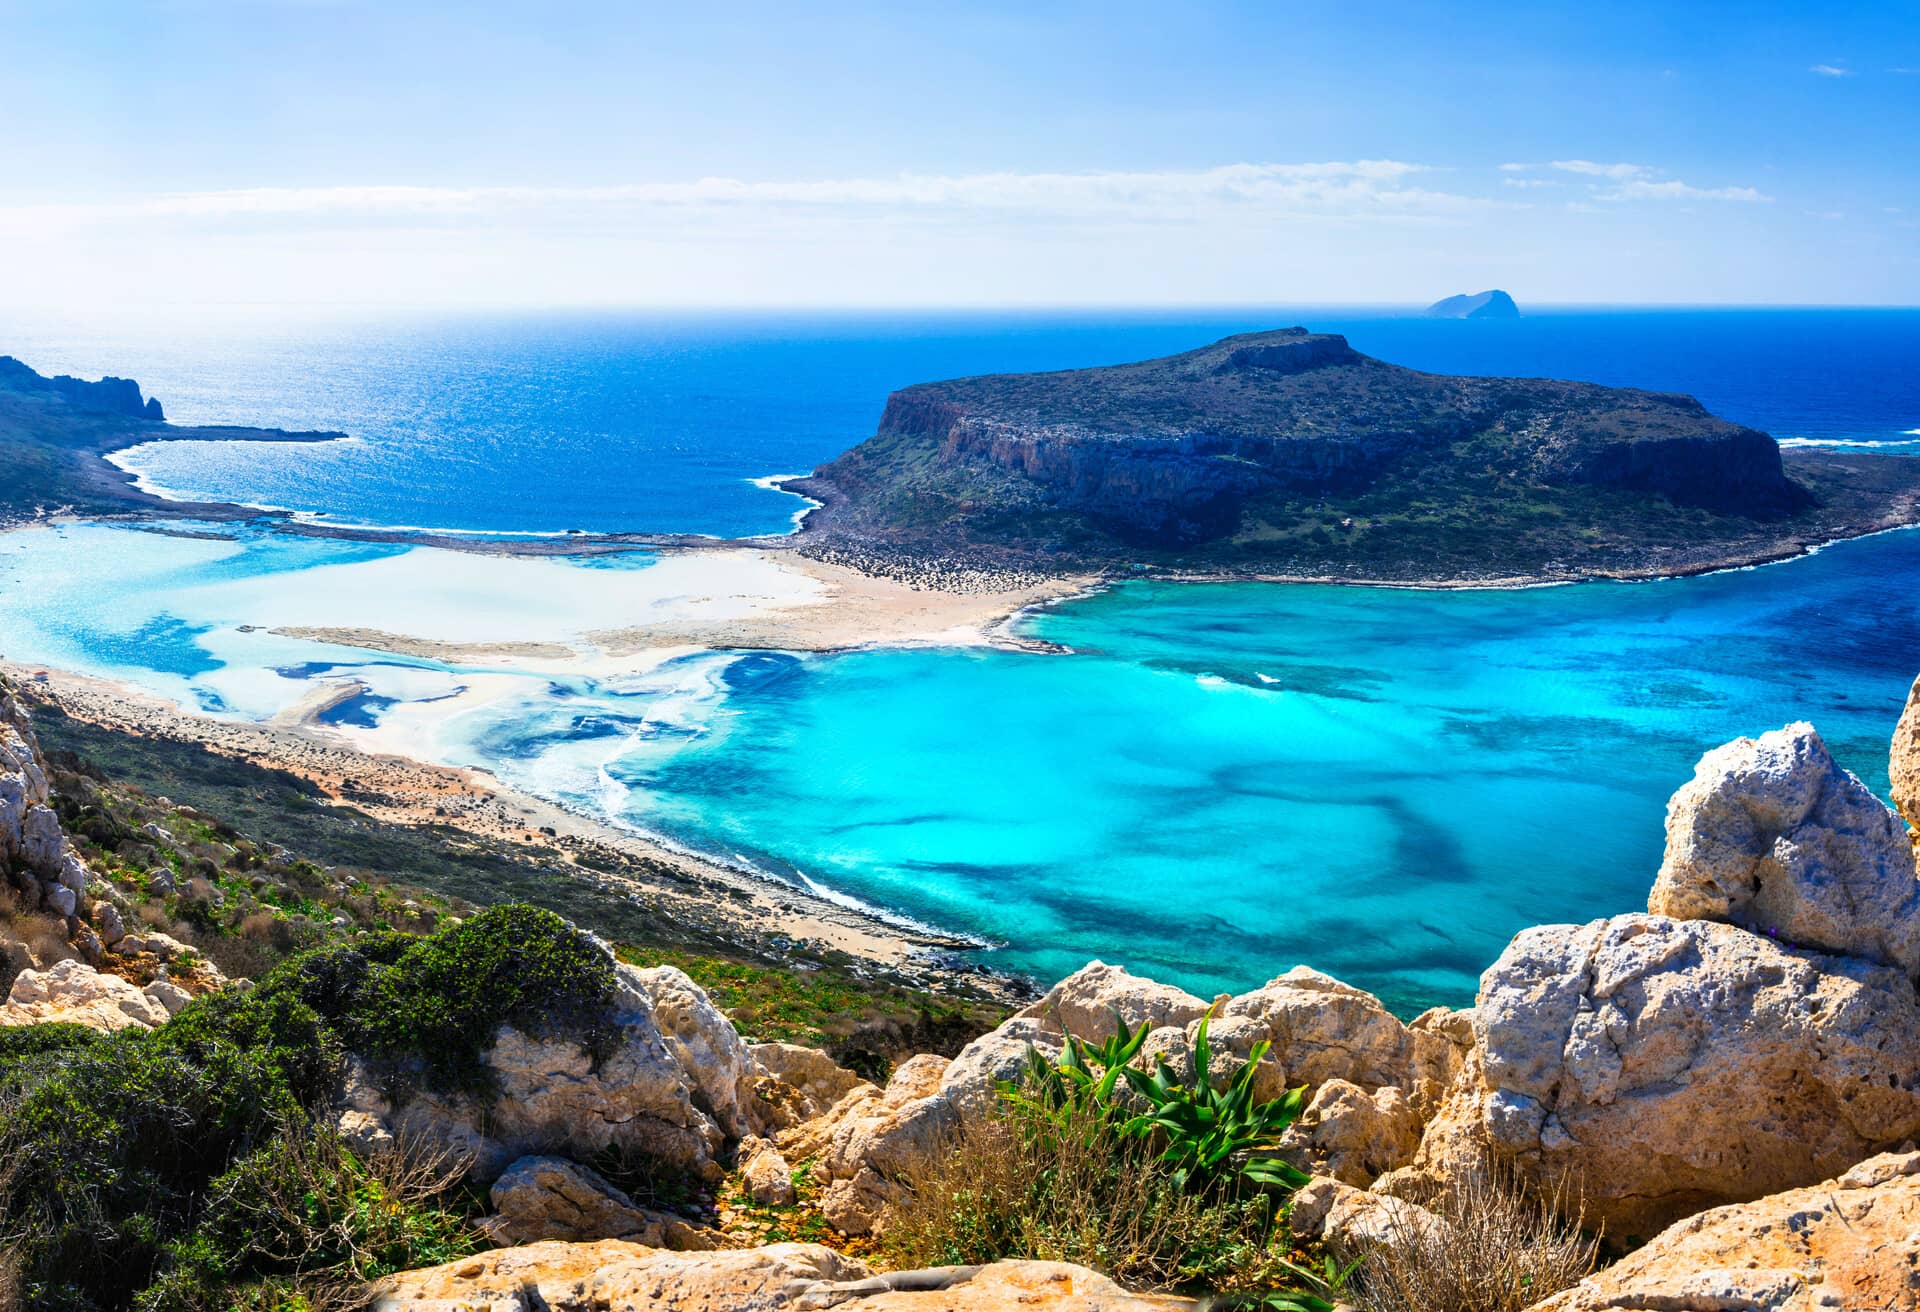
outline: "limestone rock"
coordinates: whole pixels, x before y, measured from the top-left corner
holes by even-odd
[[[1178,988],[1131,975],[1125,969],[1094,961],[1053,986],[1044,997],[1017,1013],[1015,1018],[1036,1020],[1045,1030],[1057,1034],[1064,1030],[1084,1039],[1099,1041],[1113,1034],[1115,1012],[1131,1027],[1185,1026],[1205,1013],[1208,1004]]]
[[[819,1210],[837,1229],[854,1236],[873,1232],[887,1204],[897,1197],[902,1179],[956,1124],[959,1114],[947,1083],[955,1063],[924,1053],[900,1065],[879,1097],[860,1099],[849,1108],[819,1164],[825,1185]],[[971,1077],[964,1071],[956,1087]]]
[[[1370,1092],[1342,1079],[1321,1084],[1298,1122],[1289,1129],[1282,1142],[1282,1154],[1302,1169],[1364,1188],[1385,1173],[1412,1163],[1421,1141],[1422,1120],[1405,1093],[1396,1086],[1383,1086]]]
[[[641,1152],[705,1179],[719,1179],[728,1146],[751,1131],[747,1113],[754,1067],[740,1036],[691,980],[671,966],[643,970],[618,966],[612,1047],[599,1061],[581,1041],[559,1036],[537,1037],[506,1025],[483,1056],[497,1087],[497,1096],[485,1105],[463,1095],[418,1094],[396,1107],[378,1090],[364,1069],[352,1064],[341,1095],[340,1129],[359,1143],[378,1146],[384,1137],[438,1147],[469,1159],[475,1180],[489,1184],[516,1158],[555,1149],[580,1158],[608,1149]]]
[[[1728,924],[1629,914],[1588,924],[1537,927],[1520,933],[1484,976],[1473,1022],[1479,1044],[1423,1138],[1414,1166],[1375,1183],[1381,1192],[1402,1193],[1478,1168],[1494,1150],[1545,1180],[1568,1174],[1584,1191],[1587,1213],[1616,1243],[1647,1235],[1699,1208],[1808,1184],[1920,1133],[1920,1004],[1904,971],[1858,960],[1793,950]]]
[[[777,1244],[753,1249],[701,1254],[666,1253],[629,1243],[609,1241],[592,1244],[537,1243],[390,1277],[374,1287],[373,1305],[377,1312],[735,1312],[809,1312],[842,1306],[856,1312],[1168,1312],[1191,1305],[1183,1300],[1137,1297],[1092,1271],[1058,1262],[1010,1262],[876,1275],[862,1263],[816,1244]]]
[[[1336,1078],[1368,1090],[1391,1086],[1402,1089],[1417,1108],[1425,1109],[1438,1103],[1459,1063],[1454,1045],[1435,1028],[1413,1029],[1404,1024],[1373,996],[1308,967],[1296,967],[1257,990],[1229,999],[1221,1010],[1222,1019],[1245,1017],[1264,1026],[1275,1058],[1291,1084],[1315,1087]]]
[[[1916,680],[1910,691],[1892,739],[1889,762],[1891,793],[1895,806],[1910,827],[1920,832],[1920,678]]]
[[[577,1241],[620,1239],[659,1248],[704,1250],[724,1246],[681,1219],[639,1207],[628,1195],[585,1166],[555,1156],[528,1156],[515,1161],[492,1186],[490,1197],[497,1214],[482,1224],[494,1243],[504,1246],[548,1240]]]
[[[752,1138],[742,1142],[739,1153],[740,1171],[749,1194],[756,1202],[766,1205],[783,1205],[792,1203],[797,1196],[792,1181],[792,1169],[787,1160],[771,1142],[760,1138]]]
[[[142,992],[163,1007],[169,1017],[178,1014],[192,999],[192,995],[178,985],[168,980],[154,980],[145,986]]]
[[[1851,1312],[1920,1309],[1920,1237],[1920,1153],[1878,1155],[1825,1183],[1702,1212],[1676,1223],[1623,1260],[1535,1307],[1531,1312],[1624,1312],[1658,1308],[1666,1312]]]
[[[1723,920],[1801,946],[1898,966],[1912,976],[1920,973],[1920,885],[1908,836],[1896,815],[1856,777],[1838,766],[1812,725],[1797,723],[1754,739],[1740,738],[1703,756],[1691,781],[1675,793],[1668,806],[1666,855],[1648,902],[1648,911],[1681,919]]]
[[[752,1082],[751,1118],[763,1132],[783,1130],[821,1118],[849,1094],[860,1088],[878,1090],[854,1073],[841,1067],[819,1049],[784,1043],[765,1043],[748,1045],[756,1075]]]
[[[1211,1054],[1209,1071],[1212,1082],[1218,1085],[1237,1076],[1257,1043],[1269,1040],[1266,1026],[1246,1016],[1215,1017],[1207,1021]],[[1142,1046],[1138,1064],[1151,1071],[1163,1062],[1182,1079],[1191,1080],[1194,1073],[1194,1057],[1201,1021],[1195,1021],[1183,1027],[1167,1026],[1152,1031]],[[1282,1095],[1288,1088],[1285,1068],[1269,1053],[1263,1056],[1253,1078],[1254,1097],[1262,1102]]]
[[[6,1003],[0,1007],[0,1027],[56,1022],[73,1023],[108,1032],[137,1025],[148,1029],[165,1023],[170,1014],[162,999],[147,994],[127,980],[95,970],[80,960],[59,961],[45,971],[23,970],[14,980]]]
[[[1446,1225],[1437,1215],[1410,1201],[1378,1194],[1324,1177],[1317,1177],[1295,1193],[1287,1215],[1289,1229],[1298,1241],[1325,1243],[1339,1252],[1357,1254],[1411,1237],[1423,1235]]]

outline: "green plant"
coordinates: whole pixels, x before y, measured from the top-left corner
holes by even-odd
[[[1258,1064],[1270,1048],[1266,1039],[1254,1044],[1244,1064],[1220,1088],[1211,1081],[1212,1056],[1207,1017],[1200,1021],[1192,1053],[1194,1072],[1191,1081],[1179,1079],[1163,1057],[1150,1076],[1130,1066],[1121,1068],[1131,1089],[1150,1104],[1152,1110],[1128,1122],[1127,1133],[1158,1136],[1165,1146],[1162,1158],[1174,1167],[1175,1179],[1184,1186],[1194,1183],[1205,1186],[1229,1174],[1258,1186],[1294,1190],[1308,1182],[1310,1176],[1274,1154],[1286,1129],[1298,1119],[1305,1107],[1305,1086],[1293,1088],[1274,1100],[1256,1101],[1253,1093]]]
[[[1145,1025],[1133,1030],[1115,1011],[1115,1033],[1097,1044],[1067,1034],[1061,1055],[1052,1061],[1030,1048],[1024,1071],[1026,1088],[1010,1087],[1002,1095],[1014,1101],[1032,1100],[1045,1109],[1119,1106],[1116,1096],[1122,1081],[1147,1109],[1121,1120],[1121,1134],[1157,1144],[1179,1187],[1208,1188],[1227,1177],[1266,1189],[1295,1190],[1311,1177],[1274,1154],[1285,1131],[1305,1109],[1305,1087],[1289,1090],[1279,1098],[1258,1101],[1253,1090],[1258,1064],[1270,1048],[1266,1040],[1255,1043],[1243,1065],[1218,1088],[1212,1081],[1213,1053],[1208,1031],[1211,1017],[1201,1019],[1192,1052],[1192,1078],[1182,1078],[1162,1055],[1150,1075],[1133,1065],[1149,1032]]]

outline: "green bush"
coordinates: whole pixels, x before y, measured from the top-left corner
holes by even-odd
[[[330,1101],[346,1052],[367,1053],[384,1063],[398,1088],[416,1079],[437,1087],[485,1088],[480,1057],[491,1034],[502,1022],[561,1029],[592,1041],[606,1033],[615,975],[602,949],[553,914],[522,906],[493,908],[429,939],[380,935],[291,957],[252,987],[201,998],[160,1029],[99,1036],[67,1026],[0,1032],[0,1240],[28,1306],[91,1312],[139,1305],[153,1309],[213,1307],[248,1285],[258,1306],[295,1306],[280,1238],[309,1222],[344,1247],[313,1256],[356,1279],[390,1261],[438,1252],[460,1242],[450,1220],[413,1193],[395,1204],[392,1179],[315,1136],[311,1120]],[[271,1215],[284,1231],[253,1233]],[[284,1182],[302,1178],[312,1187],[291,1192]]]

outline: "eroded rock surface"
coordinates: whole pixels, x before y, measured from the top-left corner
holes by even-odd
[[[1920,1299],[1920,1153],[1878,1155],[1821,1184],[1702,1212],[1672,1226],[1617,1264],[1591,1276],[1574,1288],[1536,1306],[1533,1312],[1805,1312],[1915,1312]]]
[[[577,1242],[619,1238],[657,1248],[704,1250],[727,1246],[715,1232],[704,1231],[675,1216],[640,1207],[631,1198],[591,1169],[560,1157],[532,1155],[514,1162],[493,1185],[489,1194],[496,1213],[480,1224],[490,1239],[503,1246],[550,1240]]]
[[[400,1141],[443,1148],[469,1159],[475,1179],[488,1184],[518,1157],[557,1150],[578,1158],[610,1149],[638,1152],[702,1178],[717,1179],[728,1146],[751,1131],[747,1113],[755,1067],[742,1039],[693,982],[671,966],[644,970],[619,965],[611,1050],[598,1060],[582,1041],[560,1036],[538,1037],[504,1026],[483,1058],[497,1085],[497,1096],[485,1104],[466,1096],[420,1093],[395,1106],[362,1070],[349,1070],[339,1125],[350,1140],[370,1149]]]
[[[1648,911],[1677,918],[1724,921],[1797,945],[1898,966],[1912,976],[1920,973],[1920,884],[1908,835],[1898,817],[1855,776],[1838,765],[1811,724],[1797,723],[1754,739],[1742,738],[1709,752],[1668,805],[1666,855],[1648,901]]]
[[[596,1244],[538,1243],[391,1277],[376,1288],[374,1306],[380,1312],[737,1312],[784,1312],[842,1307],[858,1312],[1172,1312],[1186,1301],[1135,1297],[1095,1272],[1063,1263],[1019,1262],[875,1275],[865,1264],[815,1244],[779,1244],[746,1250],[701,1254],[668,1253],[612,1240]]]
[[[1437,1117],[1428,1125],[1415,1165],[1378,1183],[1388,1193],[1444,1180],[1483,1164],[1490,1147],[1547,1180],[1567,1173],[1583,1187],[1590,1219],[1604,1223],[1615,1242],[1654,1233],[1676,1218],[1709,1206],[1809,1184],[1920,1133],[1920,1005],[1903,970],[1856,959],[1794,950],[1731,925],[1629,914],[1584,925],[1541,926],[1522,932],[1484,976],[1472,1023],[1478,1044]]]
[[[134,1026],[152,1028],[164,1023],[188,998],[177,986],[157,981],[144,989],[126,980],[97,970],[80,960],[65,960],[43,971],[24,970],[15,978],[5,1004],[0,1006],[0,1027],[59,1022],[79,1024],[107,1032]]]

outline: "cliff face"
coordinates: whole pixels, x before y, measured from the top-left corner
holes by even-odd
[[[1790,515],[1809,504],[1808,493],[1784,474],[1778,447],[1766,434],[1717,419],[1690,397],[1549,380],[1448,377],[1405,369],[1365,356],[1339,336],[1293,329],[1235,337],[1183,355],[1133,364],[1046,374],[990,376],[910,387],[889,398],[876,437],[819,471],[820,490],[841,495],[843,519],[883,532],[908,520],[946,519],[968,534],[1020,535],[1020,520],[1070,516],[1130,547],[1183,548],[1231,537],[1262,499],[1354,496],[1393,478],[1429,483],[1472,478],[1488,496],[1589,487],[1757,520]]]
[[[39,392],[57,395],[76,408],[130,418],[163,421],[164,414],[158,399],[143,399],[138,384],[134,380],[109,376],[94,382],[66,375],[44,377],[12,356],[0,356],[0,388],[23,392]]]

